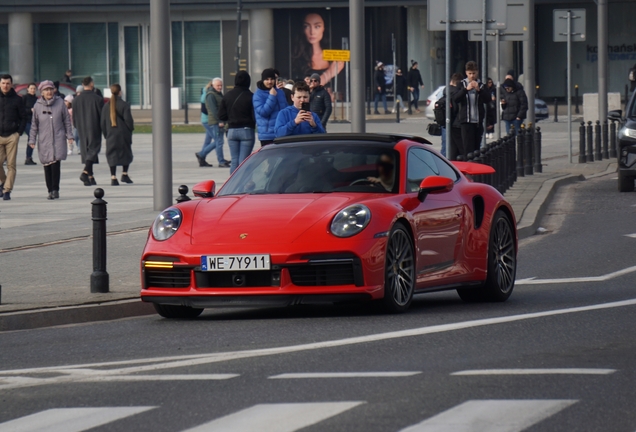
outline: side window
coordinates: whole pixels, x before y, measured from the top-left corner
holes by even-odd
[[[407,183],[407,192],[418,192],[420,183],[423,179],[432,175],[439,175],[439,169],[432,153],[420,148],[412,148],[408,154]]]
[[[447,162],[440,158],[436,155],[432,154],[432,155],[436,162],[439,171],[439,175],[445,177],[452,179],[455,183],[459,178],[457,173]]]

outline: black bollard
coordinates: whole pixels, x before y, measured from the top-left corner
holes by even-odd
[[[516,163],[517,176],[521,176],[521,177],[525,176],[524,169],[524,161],[523,161],[525,153],[524,150],[524,136],[525,128],[523,123],[520,128],[519,132],[516,136],[517,151],[516,154],[517,158]]]
[[[542,173],[541,151],[542,141],[541,128],[537,127],[534,133],[534,171],[537,173]]]
[[[586,146],[585,148],[586,143],[585,138],[585,122],[581,122],[580,124],[579,131],[579,156],[578,163],[586,163],[586,156],[585,152]]]
[[[530,121],[526,127],[526,131],[531,135],[529,142],[530,140],[530,148],[531,148],[530,152],[531,156],[530,164],[534,166],[535,162],[534,147],[533,141],[534,143],[534,126]]]
[[[528,127],[524,134],[524,152],[525,150],[524,159],[524,167],[525,175],[533,175],[532,154],[533,143],[532,136],[532,132],[531,127]]]
[[[473,152],[469,152],[467,155],[467,160],[468,162],[472,162],[473,160],[474,155]]]
[[[412,100],[411,102],[412,92],[410,91],[407,92],[408,102],[408,112],[407,110],[408,115],[412,115]]]
[[[592,122],[590,121],[589,120],[586,128],[587,148],[587,161],[590,162],[594,162],[594,154],[593,135],[593,131]]]
[[[558,102],[557,98],[554,98],[554,122],[558,122]]]
[[[495,151],[495,186],[498,191],[503,194],[504,190],[503,185],[503,150],[500,139],[493,143]]]
[[[398,104],[397,101],[395,101],[394,106],[396,110],[396,123],[400,123],[400,116],[401,104]]]
[[[189,190],[187,186],[185,185],[180,185],[178,189],[180,196],[176,198],[176,203],[180,203],[192,200],[191,199],[191,198],[187,196],[187,194]]]
[[[609,159],[610,155],[609,154],[609,150],[608,121],[609,120],[605,119],[602,124],[602,143],[603,153],[602,155],[604,159]]]
[[[368,86],[366,89],[367,111],[367,115],[370,115],[371,113],[371,94],[370,89]]]
[[[107,202],[103,200],[104,192],[102,188],[98,188],[93,192],[96,199],[91,202],[92,206],[93,236],[93,272],[90,277],[90,289],[91,293],[109,293],[109,276],[106,270],[107,247],[106,242],[106,238]]]
[[[473,162],[478,163],[482,163],[481,150],[480,148],[473,153]],[[482,175],[475,175],[477,176],[473,176],[473,181],[483,183]]]
[[[614,120],[611,121],[610,130],[610,157],[612,158],[616,158],[617,156],[617,148],[616,146],[617,142],[616,129],[616,125]]]
[[[595,136],[594,135],[595,145],[595,160],[600,161],[602,160],[601,143],[601,129],[600,122],[601,121],[597,120],[594,128],[594,132]]]
[[[510,136],[505,137],[508,141],[508,145],[510,149],[510,162],[509,162],[511,173],[511,178],[510,185],[513,186],[517,179],[516,160],[517,156],[516,155],[516,143],[514,138]]]
[[[578,85],[575,85],[575,113],[578,114],[580,113],[579,106],[579,89]]]

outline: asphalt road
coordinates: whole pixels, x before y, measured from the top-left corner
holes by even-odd
[[[636,431],[636,361],[636,308],[634,247],[636,242],[636,194],[616,193],[616,181],[609,176],[568,186],[559,191],[543,223],[547,233],[524,240],[520,245],[518,283],[510,300],[501,304],[464,304],[454,292],[419,296],[408,313],[401,315],[382,315],[366,305],[247,310],[211,310],[195,321],[167,321],[157,316],[25,331],[0,333],[0,432],[24,430],[165,431],[443,431]]]

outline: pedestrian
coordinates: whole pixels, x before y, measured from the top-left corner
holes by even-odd
[[[277,77],[277,88],[281,89],[285,95],[287,106],[292,105],[292,93],[291,89],[293,86],[293,81],[291,85],[288,84],[288,80],[279,77],[278,79]]]
[[[331,96],[327,90],[320,84],[320,75],[313,73],[310,78],[310,107],[312,112],[317,114],[320,119],[322,126],[326,130],[327,123],[332,112],[332,105]]]
[[[421,112],[419,109],[418,103],[420,95],[420,88],[424,89],[424,85],[422,79],[421,74],[418,68],[418,64],[415,60],[411,60],[411,66],[407,74],[407,87],[411,95],[411,103],[417,113]]]
[[[436,120],[441,127],[442,135],[441,154],[453,161],[456,157],[458,147],[461,146],[461,126],[458,121],[457,114],[458,113],[457,104],[453,102],[453,96],[459,90],[458,85],[462,79],[462,75],[455,73],[450,77],[449,85],[451,98],[446,97],[446,88],[444,90],[441,98],[436,102],[434,112]],[[448,146],[445,121],[446,117],[446,104],[450,103],[450,122],[451,126],[450,133],[450,146]],[[443,112],[439,112],[440,108]]]
[[[519,131],[521,124],[526,117],[528,108],[528,101],[524,90],[516,85],[514,81],[510,79],[506,79],[503,84],[504,91],[501,98],[502,118],[504,120],[506,128],[506,134],[510,134],[510,129],[512,125],[514,127],[516,135]]]
[[[133,183],[128,174],[129,165],[133,162],[132,141],[132,136],[134,128],[134,122],[131,113],[130,104],[125,101],[121,98],[121,86],[116,83],[110,86],[111,96],[109,102],[104,105],[101,115],[101,127],[103,135],[106,140],[106,154],[111,176],[111,185],[115,186],[119,185],[116,174],[117,166],[122,166],[121,182],[126,183]]]
[[[628,75],[628,79],[630,83],[630,90],[629,88],[630,93],[633,93],[636,88],[636,64],[634,64],[634,65],[629,71]]]
[[[274,69],[269,68],[263,70],[261,76],[261,80],[257,82],[257,89],[253,96],[253,104],[260,143],[264,146],[272,143],[276,135],[275,129],[276,121],[279,112],[289,106],[283,91],[275,87],[276,79],[276,73]]]
[[[0,196],[5,200],[10,200],[16,176],[16,164],[17,150],[19,138],[26,128],[26,116],[24,112],[24,102],[13,88],[12,76],[8,74],[0,75]],[[3,164],[6,162],[7,168],[6,174]]]
[[[200,167],[210,167],[214,166],[206,161],[206,157],[211,151],[216,149],[217,159],[219,167],[230,167],[230,162],[224,159],[223,151],[225,123],[219,120],[218,116],[218,112],[222,97],[223,82],[221,78],[217,77],[211,80],[206,87],[206,94],[203,102],[207,112],[207,123],[203,125],[206,129],[206,137],[202,149],[195,154]]]
[[[226,94],[222,99],[218,114],[220,120],[227,122],[228,128],[228,144],[230,148],[231,156],[230,174],[232,174],[236,169],[251,153],[253,149],[255,140],[255,130],[256,122],[253,103],[253,94],[249,89],[251,82],[251,78],[246,71],[238,71],[235,77],[235,87]]]
[[[486,138],[491,139],[494,137],[494,127],[497,122],[496,90],[496,86],[494,84],[492,79],[488,76],[486,83],[486,89],[489,94],[489,100],[486,107]]]
[[[387,107],[386,92],[386,82],[383,63],[378,61],[375,69],[374,78],[375,91],[374,102],[374,114],[380,114],[378,110],[378,103],[381,98],[382,100],[385,114],[390,114]]]
[[[458,120],[461,126],[461,132],[462,136],[461,145],[458,146],[458,155],[462,155],[465,161],[467,159],[467,155],[480,147],[481,138],[483,134],[483,122],[485,114],[485,105],[489,100],[489,94],[484,85],[478,78],[479,70],[476,62],[470,61],[466,63],[465,69],[467,77],[460,82],[458,91],[453,95],[453,101],[457,104],[458,114]]]
[[[325,129],[322,126],[320,119],[316,113],[312,113],[309,107],[309,88],[304,81],[298,81],[294,86],[292,99],[294,104],[280,111],[276,120],[275,128],[277,137],[306,134],[325,133]]]
[[[80,144],[79,135],[77,129],[74,125],[74,122],[73,125],[73,131],[75,144],[76,152],[79,156],[81,152],[80,149]],[[83,86],[81,85],[76,86],[76,91],[74,97],[76,98],[83,90]]]
[[[395,78],[394,80],[396,92],[396,100],[394,101],[394,105],[392,113],[394,113],[402,107],[405,113],[408,109],[404,103],[403,97],[405,96],[406,84],[406,79],[403,74],[401,68],[397,68]]]
[[[35,83],[29,83],[27,89],[27,93],[23,96],[24,106],[24,112],[26,116],[26,122],[25,133],[28,139],[32,122],[32,118],[33,108],[38,98],[36,94],[37,87]],[[33,152],[33,148],[28,145],[26,147],[26,154],[25,165],[38,165],[32,158]]]
[[[83,170],[79,178],[85,186],[89,186],[97,184],[93,174],[93,165],[99,163],[98,155],[101,150],[102,133],[101,128],[101,114],[104,103],[103,98],[94,91],[94,81],[89,75],[82,80],[83,90],[74,100],[74,109],[73,122],[78,131],[81,142],[80,152],[81,160],[85,165]]]
[[[74,99],[73,95],[67,95],[63,100],[69,114],[69,116],[71,120],[71,125],[72,123],[72,111],[73,113],[72,103]],[[71,155],[74,146],[73,142],[69,142],[68,144],[67,155]]]
[[[28,141],[29,147],[34,148],[37,142],[39,160],[43,166],[48,195],[47,199],[51,200],[59,198],[61,162],[67,158],[67,144],[73,145],[73,135],[70,115],[63,101],[55,92],[55,87],[53,82],[45,79],[38,87],[41,95],[34,107],[33,112],[32,125]]]
[[[72,81],[72,70],[68,69],[65,73],[61,80],[61,82],[66,83],[71,83]]]

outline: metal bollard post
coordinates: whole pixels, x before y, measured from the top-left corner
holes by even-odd
[[[527,133],[531,134],[530,135],[530,150],[529,152],[531,156],[530,165],[534,166],[535,162],[534,147],[533,141],[534,143],[534,125],[530,122],[529,122],[526,128]]]
[[[542,143],[542,139],[541,128],[537,127],[534,134],[534,171],[537,173],[542,173],[541,149]]]
[[[578,162],[579,164],[583,163],[586,163],[586,156],[585,152],[586,148],[585,133],[585,122],[581,122],[580,124],[579,131],[579,155]]]
[[[558,102],[557,98],[554,98],[554,122],[558,122]]]
[[[481,149],[477,149],[473,154],[473,162],[478,163],[482,163]],[[473,176],[473,181],[483,183],[482,175],[475,175],[477,176]]]
[[[178,189],[180,196],[176,198],[176,202],[179,203],[189,201],[191,200],[191,198],[187,196],[187,194],[189,190],[187,186],[185,185],[180,185]]]
[[[579,84],[575,85],[575,113],[578,114],[580,113],[579,106],[579,89],[578,85]]]
[[[106,239],[107,202],[103,200],[104,192],[102,188],[97,188],[94,192],[95,200],[91,202],[92,206],[93,236],[93,272],[90,277],[90,289],[91,293],[109,293],[109,276],[106,270],[106,260],[107,256]]]
[[[597,120],[594,129],[595,137],[594,135],[595,141],[595,160],[600,161],[602,160],[601,145],[601,129],[600,122],[601,121]]]
[[[605,119],[602,124],[602,141],[603,153],[602,155],[604,159],[609,159],[610,155],[609,154],[609,150],[608,121],[609,120]]]
[[[516,160],[516,141],[511,137],[509,136],[505,138],[508,140],[508,144],[510,149],[510,160],[511,178],[510,185],[513,186],[517,179]]]
[[[502,144],[501,140],[494,141],[496,160],[495,158],[496,182],[496,187],[499,192],[503,194],[504,190],[504,168],[503,170],[504,162],[504,157]]]
[[[533,175],[532,154],[532,149],[533,145],[531,128],[527,128],[525,132],[523,139],[524,139],[524,148],[525,152],[524,157],[524,167],[525,175]]]
[[[399,103],[396,101],[394,101],[394,106],[396,109],[396,123],[400,123],[400,116],[401,104],[397,104]]]
[[[412,100],[411,102],[412,92],[410,91],[407,92],[408,100],[408,112],[407,110],[408,115],[412,115]]]
[[[524,167],[524,161],[523,161],[525,153],[524,150],[524,136],[525,128],[523,123],[520,128],[519,132],[516,136],[517,150],[516,154],[517,158],[516,162],[517,176],[521,176],[521,177],[525,176]]]
[[[592,122],[590,121],[589,120],[586,128],[587,148],[587,161],[590,162],[594,162],[594,154],[593,135],[593,131]]]
[[[616,158],[617,156],[617,146],[616,125],[614,120],[611,121],[610,130],[610,158]]]
[[[367,115],[370,115],[371,113],[371,94],[370,89],[368,86],[366,89],[367,111]]]

